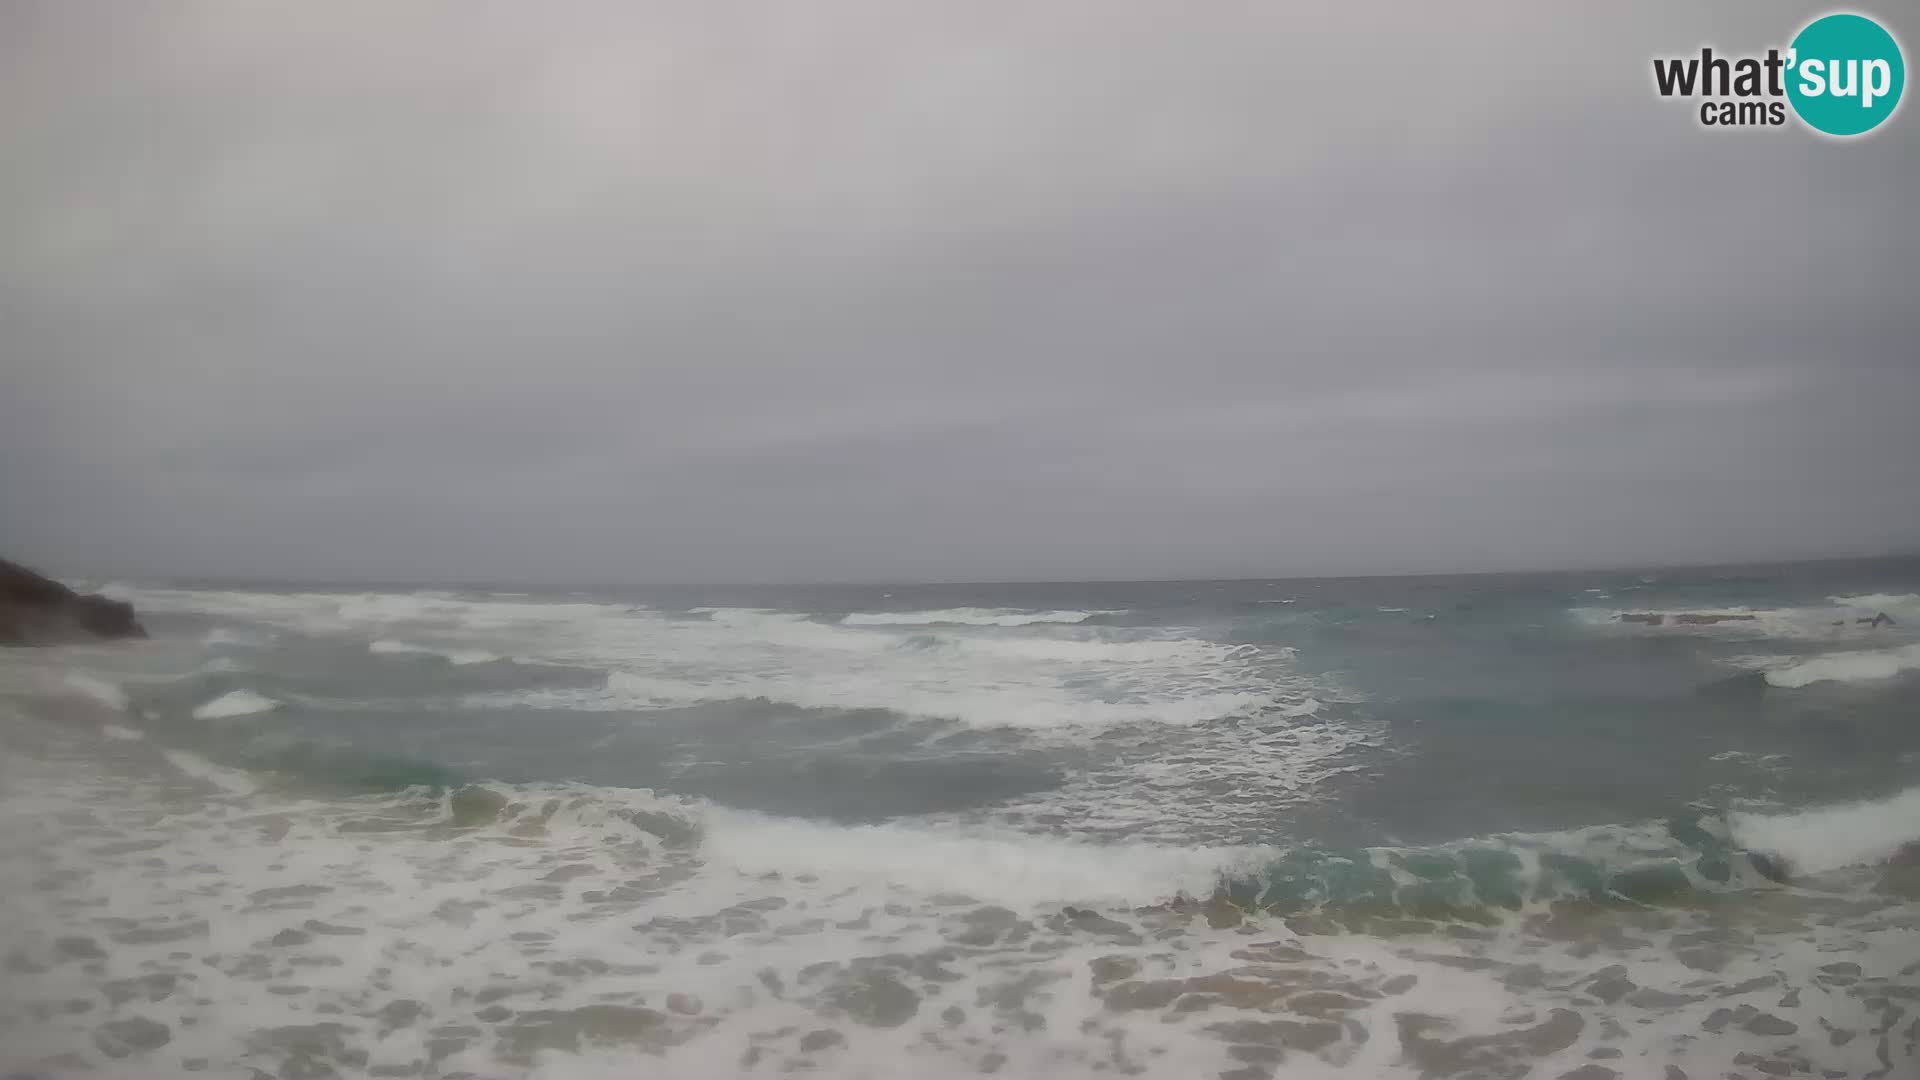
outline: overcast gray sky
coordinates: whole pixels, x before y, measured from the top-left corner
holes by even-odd
[[[0,551],[73,574],[526,581],[774,581],[1145,577],[1444,571],[1831,555],[1920,550],[1920,117],[1911,101],[1876,135],[1838,143],[1797,128],[1715,132],[1651,90],[1651,56],[1783,45],[1814,10],[1801,5],[1399,5],[1333,13],[1280,4],[913,2],[68,4],[0,6]],[[1912,63],[1920,21],[1882,4]]]

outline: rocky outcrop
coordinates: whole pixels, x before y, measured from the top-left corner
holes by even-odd
[[[147,637],[130,604],[98,595],[85,595],[12,562],[0,558],[0,646],[41,645]]]

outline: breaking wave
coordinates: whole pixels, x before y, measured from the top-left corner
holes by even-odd
[[[1829,602],[1842,607],[1870,612],[1887,612],[1894,615],[1904,610],[1920,614],[1920,594],[1911,593],[1899,594],[1876,593],[1859,595],[1829,597]]]
[[[220,766],[197,754],[177,749],[161,749],[162,757],[181,772],[230,795],[241,796],[254,794],[258,789],[256,782],[244,771]]]
[[[1273,693],[1250,690],[1210,691],[1198,686],[1185,693],[1163,691],[1114,700],[1090,699],[1067,688],[1026,685],[969,687],[942,680],[919,681],[883,673],[851,673],[836,677],[744,679],[718,685],[707,679],[682,679],[616,670],[608,675],[606,694],[588,700],[573,692],[520,695],[503,700],[469,702],[475,704],[552,706],[581,709],[644,709],[723,701],[762,700],[811,709],[882,709],[913,718],[954,721],[979,730],[1011,729],[1038,732],[1090,731],[1131,724],[1186,726],[1239,716],[1251,716],[1279,704]]]
[[[1797,871],[1818,874],[1847,867],[1884,861],[1910,843],[1920,840],[1920,788],[1913,788],[1887,799],[1818,808],[1790,814],[1735,814],[1730,821],[1734,837],[1749,848],[1774,854]]]
[[[1091,840],[1016,831],[1003,827],[942,828],[903,823],[849,826],[764,815],[646,791],[570,785],[485,785],[440,790],[440,822],[469,828],[508,825],[559,805],[581,821],[623,821],[658,840],[694,849],[707,866],[748,875],[808,875],[839,883],[968,896],[1028,909],[1064,903],[1127,906],[1202,904],[1273,913],[1391,916],[1487,923],[1564,901],[1635,906],[1685,904],[1709,894],[1765,887],[1884,862],[1920,838],[1920,787],[1883,800],[1772,815],[1687,813],[1634,826],[1597,826],[1563,832],[1506,834],[1439,845],[1340,851],[1311,847],[1201,846]]]
[[[125,690],[115,683],[80,672],[69,672],[63,680],[66,688],[114,711],[124,712],[128,708],[129,700]]]
[[[604,692],[531,690],[476,699],[473,705],[628,710],[759,699],[807,708],[882,709],[912,717],[951,720],[979,729],[1091,731],[1132,723],[1190,725],[1302,704],[1315,691],[1324,697],[1335,689],[1299,673],[1288,655],[1213,640],[1189,627],[1080,625],[1110,612],[969,607],[899,612],[855,612],[830,623],[805,613],[741,607],[703,607],[676,613],[633,605],[460,595],[443,592],[332,594],[154,590],[139,596],[144,607],[261,622],[317,636],[358,636],[375,655],[438,655],[454,665],[478,665],[502,658],[607,672]]]
[[[229,719],[271,711],[279,707],[281,702],[249,690],[241,689],[231,691],[193,709],[191,715],[197,720]]]
[[[1884,800],[1773,815],[1690,813],[1636,826],[1600,826],[1559,833],[1504,835],[1425,848],[1376,848],[1346,853],[1310,848],[1289,850],[1253,872],[1226,873],[1210,900],[1244,910],[1258,909],[1279,914],[1329,911],[1485,922],[1555,901],[1643,905],[1683,904],[1702,895],[1758,887],[1884,862],[1920,838],[1920,787]]]
[[[852,613],[840,620],[844,626],[909,626],[932,625],[994,626],[1008,627],[1041,624],[1078,624],[1100,615],[1114,613],[1063,610],[1045,611],[1024,611],[1012,609],[972,608],[955,608],[936,610],[905,612]]]
[[[1860,683],[1886,680],[1912,670],[1920,670],[1920,643],[1895,649],[1840,652],[1818,656],[1765,672],[1764,679],[1768,685],[1781,688],[1800,688],[1822,682]]]
[[[437,657],[458,666],[495,662],[502,658],[493,653],[478,649],[442,648],[415,644],[403,641],[383,638],[373,641],[368,647],[370,653],[389,655],[420,655]]]
[[[1637,633],[1693,635],[1738,638],[1771,638],[1809,640],[1864,637],[1878,631],[1883,623],[1873,621],[1877,615],[1893,619],[1896,626],[1920,621],[1920,598],[1913,594],[1870,594],[1828,597],[1831,606],[1775,607],[1576,607],[1569,610],[1570,617],[1589,628]]]

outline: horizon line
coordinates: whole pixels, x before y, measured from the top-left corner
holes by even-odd
[[[615,581],[605,580],[543,581],[524,579],[347,578],[187,575],[168,576],[118,575],[75,575],[71,578],[110,584],[118,580],[157,585],[294,586],[325,590],[348,589],[379,589],[513,591],[521,589],[557,592],[585,592],[610,589],[694,589],[919,588],[1061,585],[1152,585],[1263,582],[1267,583],[1602,574],[1690,571],[1846,563],[1869,563],[1920,559],[1920,549],[1868,554],[1748,559],[1730,562],[1691,561],[1515,569],[1314,574],[1271,574],[1118,578],[1050,578],[774,581]]]

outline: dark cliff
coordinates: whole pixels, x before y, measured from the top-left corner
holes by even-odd
[[[98,595],[85,595],[10,561],[0,559],[0,646],[40,645],[147,637],[130,604]]]

